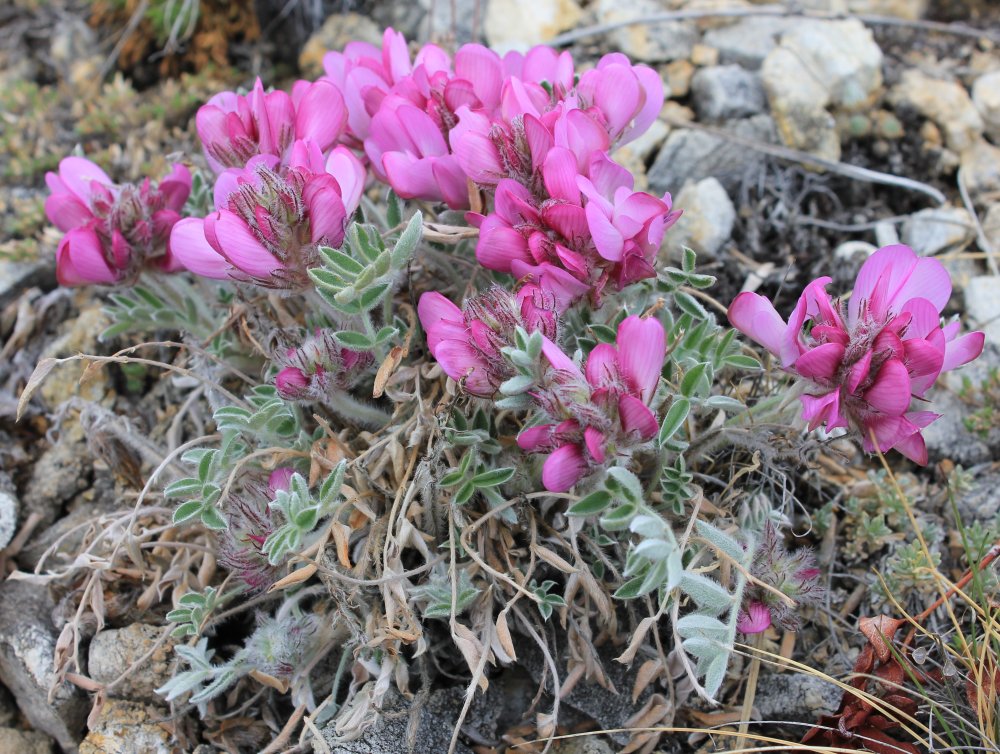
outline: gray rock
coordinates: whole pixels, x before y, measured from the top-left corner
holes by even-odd
[[[0,472],[0,549],[5,548],[11,541],[16,531],[20,506],[16,493],[16,489],[11,479],[6,473]]]
[[[764,159],[761,154],[745,146],[708,133],[691,129],[677,129],[671,132],[648,173],[649,186],[653,191],[677,193],[688,181],[699,181],[708,177],[716,177],[729,192],[734,192],[746,175],[757,168]],[[733,121],[727,124],[727,129],[739,137],[767,143],[775,143],[774,122],[764,114],[743,120]]]
[[[986,526],[992,525],[1000,519],[1000,474],[994,463],[983,467],[970,470],[975,476],[970,488],[959,495],[955,501],[963,526],[970,526],[976,523]]]
[[[6,687],[0,685],[0,727],[6,728],[15,726],[19,716],[17,705],[12,695]]]
[[[46,735],[33,731],[25,731],[8,728],[0,728],[0,754],[54,754],[54,742]]]
[[[941,129],[947,147],[958,154],[976,143],[984,130],[983,120],[964,87],[958,82],[931,78],[915,67],[904,71],[900,83],[890,91],[890,101],[896,106],[910,106],[922,115],[931,120]]]
[[[970,280],[964,291],[967,314],[970,324],[985,332],[987,342],[1000,343],[1000,277],[992,276],[979,276]]]
[[[859,21],[852,19],[843,21],[806,21],[795,24],[781,39],[781,45],[798,59],[803,69],[826,88],[831,105],[839,109],[858,112],[874,102],[882,86],[882,52],[874,40],[872,32]]]
[[[171,742],[171,734],[159,722],[167,719],[170,715],[165,709],[119,700],[108,700],[103,706],[84,741],[80,745],[78,754],[174,754],[178,749]]]
[[[682,216],[666,235],[664,247],[669,261],[681,260],[683,247],[689,247],[702,256],[712,259],[730,238],[736,217],[736,210],[725,189],[717,179],[710,177],[695,183],[688,183],[672,201],[675,208],[683,210]]]
[[[88,665],[90,677],[101,683],[111,683],[127,671],[144,656],[151,653],[136,669],[128,673],[122,682],[110,692],[113,697],[153,702],[162,701],[154,691],[169,680],[173,667],[173,640],[167,640],[156,646],[164,629],[155,626],[136,623],[122,629],[109,629],[98,632],[90,643]]]
[[[715,122],[754,115],[763,112],[766,106],[766,100],[762,84],[759,76],[742,68],[738,65],[724,65],[700,69],[694,74],[691,85],[694,105],[700,120]]]
[[[970,409],[953,393],[947,390],[938,389],[933,394],[932,410],[942,415],[922,431],[927,448],[930,463],[934,463],[947,458],[965,468],[990,461],[992,456],[990,448],[984,440],[966,428],[963,419]]]
[[[607,742],[593,734],[585,734],[562,740],[556,742],[550,751],[554,754],[614,754],[613,750]]]
[[[632,24],[611,31],[608,36],[610,46],[614,49],[621,50],[634,59],[647,62],[663,62],[688,58],[699,36],[696,26],[689,22],[676,21],[656,24]],[[667,4],[651,0],[632,0],[626,4],[619,0],[598,0],[595,11],[598,23],[612,23],[663,12],[668,9]]]
[[[742,19],[732,25],[707,31],[704,36],[703,43],[719,50],[720,62],[724,64],[736,64],[750,70],[759,69],[767,55],[777,46],[779,37],[795,23],[789,19],[764,17],[750,17]]]
[[[886,221],[876,222],[874,229],[876,240],[876,245],[880,248],[884,246],[898,244],[900,239],[894,222]]]
[[[754,706],[759,713],[761,720],[778,720],[784,722],[798,722],[813,723],[819,714],[831,714],[838,708],[843,692],[838,686],[815,676],[789,673],[785,674],[764,674],[759,678]]]
[[[60,513],[64,504],[77,494],[88,487],[92,469],[91,457],[82,429],[78,421],[65,421],[58,440],[43,453],[35,465],[21,498],[25,512],[37,512],[42,515],[41,526],[51,524]]]
[[[0,310],[20,296],[26,290],[34,286],[47,287],[54,287],[56,283],[55,270],[55,257],[28,261],[13,261],[0,259]]]
[[[22,712],[34,728],[54,738],[64,750],[75,751],[81,736],[90,706],[85,694],[79,689],[66,683],[57,686],[51,704],[48,698],[55,676],[53,661],[58,634],[52,623],[53,602],[45,587],[9,579],[0,586],[0,679],[13,693]]]
[[[930,256],[951,250],[971,240],[975,234],[972,219],[966,209],[958,207],[927,208],[915,213],[902,224],[902,242],[912,248],[920,256]]]
[[[847,8],[851,13],[881,16],[892,16],[908,20],[919,20],[926,13],[930,0],[848,0]]]
[[[995,143],[1000,144],[1000,70],[980,75],[974,83],[972,89],[972,100],[984,123],[986,135]]]
[[[411,711],[414,705],[392,689],[387,695],[382,714],[374,725],[366,729],[360,738],[352,741],[344,741],[339,737],[334,724],[330,724],[322,731],[324,739],[332,750],[340,754],[418,754],[433,752],[447,752],[458,715],[464,703],[464,689],[452,688],[438,690],[431,693],[425,704],[419,705],[417,726],[411,729]],[[463,724],[463,730],[470,733],[470,738],[493,739],[497,734],[497,720],[501,712],[505,695],[500,688],[501,684],[492,681],[485,695],[477,693]],[[461,737],[455,751],[459,754],[471,754],[471,750],[461,742]]]
[[[317,31],[312,34],[302,49],[298,60],[300,70],[309,77],[316,78],[324,74],[323,58],[328,51],[342,51],[348,42],[355,40],[367,42],[380,47],[382,40],[382,31],[369,17],[349,12],[340,14],[331,14]],[[406,34],[397,24],[386,24],[402,31]],[[396,4],[382,4],[392,6]]]
[[[963,183],[973,197],[978,198],[982,197],[988,201],[991,197],[984,197],[1000,190],[1000,148],[993,146],[981,138],[974,142],[972,146],[964,150],[960,156],[960,165]]]
[[[770,107],[784,144],[833,160],[839,160],[840,147],[833,116],[827,111],[830,107],[851,111],[861,110],[873,103],[882,86],[882,54],[870,31],[854,19],[845,21],[806,21],[796,24],[782,37],[780,46],[768,54],[762,66],[762,76]]]
[[[842,262],[850,263],[860,258],[862,261],[876,251],[876,247],[872,244],[864,241],[856,240],[841,243],[834,251],[834,258]]]

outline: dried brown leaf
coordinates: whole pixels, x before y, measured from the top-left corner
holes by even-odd
[[[563,573],[570,574],[576,573],[578,569],[556,553],[546,547],[532,543],[531,549],[539,558]]]
[[[26,384],[18,401],[16,416],[16,420],[19,421],[26,407],[32,396],[55,366],[59,363],[60,359],[48,357],[41,359],[33,371]]]

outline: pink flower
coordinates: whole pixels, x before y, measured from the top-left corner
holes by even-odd
[[[334,145],[346,128],[348,113],[341,93],[331,82],[321,80],[314,83],[297,81],[291,95],[281,91],[265,93],[259,77],[252,91],[245,96],[226,91],[216,95],[196,113],[196,126],[209,165],[218,174],[226,168],[243,168],[254,155],[269,154],[282,158],[294,140],[313,140],[324,152]]]
[[[502,383],[514,376],[514,372],[501,352],[502,348],[513,345],[515,329],[519,326],[530,332],[540,331],[548,340],[557,336],[558,322],[551,298],[534,286],[523,286],[515,295],[498,286],[467,300],[461,309],[437,292],[423,293],[418,305],[418,313],[423,327],[427,334],[428,348],[448,376],[460,383],[466,392],[483,397],[492,397]]]
[[[658,116],[664,101],[664,90],[662,80],[657,72],[644,65],[633,66],[625,55],[617,52],[603,56],[597,66],[582,75],[576,89],[582,108],[598,113],[612,141],[619,145],[629,142],[644,133]]]
[[[299,340],[297,345],[278,348],[273,358],[277,366],[281,367],[275,378],[275,387],[282,398],[289,401],[322,401],[334,392],[347,390],[356,382],[361,371],[373,362],[372,353],[353,351],[339,346],[330,330],[318,329]],[[287,340],[283,332],[278,336]]]
[[[607,463],[627,461],[633,451],[653,438],[658,430],[657,418],[649,406],[657,387],[665,356],[665,332],[658,320],[629,316],[618,327],[617,346],[601,343],[591,351],[583,373],[551,340],[543,343],[543,354],[551,368],[551,379],[532,396],[552,422],[527,428],[518,435],[518,446],[529,452],[549,452],[542,471],[542,483],[551,492],[566,492],[592,470]]]
[[[364,183],[365,167],[346,149],[338,146],[325,160],[326,172],[312,172],[325,163],[312,142],[297,142],[290,153],[297,164],[279,173],[276,157],[255,156],[244,171],[228,170],[218,177],[215,194],[218,211],[204,219],[188,218],[177,224],[171,239],[174,252],[185,268],[203,276],[222,279],[229,277],[251,281],[267,287],[297,289],[309,288],[308,270],[319,264],[318,247],[322,245],[338,247],[343,243],[346,221],[356,209]]]
[[[745,610],[741,610],[738,616],[737,623],[737,630],[744,634],[750,634],[761,633],[771,626],[772,621],[770,611],[766,605],[758,601],[750,601]]]
[[[115,185],[98,166],[83,158],[69,157],[61,161],[58,174],[49,172],[45,178],[51,193],[45,203],[46,214],[51,222],[66,233],[57,250],[57,278],[62,285],[78,285],[90,283],[113,284],[134,281],[143,268],[173,271],[179,268],[168,241],[172,227],[176,224],[191,188],[191,175],[183,165],[174,165],[170,174],[156,184],[147,179],[140,185]]]
[[[407,99],[391,93],[385,97],[371,121],[370,135],[365,141],[365,149],[376,175],[382,180],[387,181],[401,197],[409,199],[417,198],[432,201],[444,201],[453,210],[468,207],[467,180],[456,159],[449,151],[444,135],[431,116]]]
[[[912,410],[913,401],[922,399],[941,373],[978,358],[984,346],[984,334],[978,331],[958,338],[958,322],[941,327],[940,314],[951,294],[951,281],[945,268],[934,258],[919,258],[908,246],[897,245],[880,248],[862,266],[846,309],[832,301],[824,289],[831,279],[822,277],[807,286],[786,324],[766,299],[754,293],[741,293],[728,310],[731,324],[779,358],[782,367],[809,381],[809,391],[802,397],[803,415],[812,430],[824,423],[828,429],[850,426],[860,432],[866,451],[894,449],[919,464],[927,463],[927,450],[920,431],[939,416],[929,411]]]
[[[665,232],[681,216],[679,211],[671,211],[670,195],[666,194],[660,199],[647,193],[633,191],[633,178],[630,172],[615,163],[602,153],[596,153],[591,156],[589,177],[577,176],[577,186],[587,197],[586,214],[587,224],[597,250],[601,257],[612,264],[619,289],[639,280],[655,276],[654,263]]]

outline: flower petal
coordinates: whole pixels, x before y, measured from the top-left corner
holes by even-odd
[[[830,342],[808,350],[796,359],[792,366],[795,372],[808,379],[827,385],[833,381],[837,371],[841,364],[846,350],[842,343]]]
[[[550,492],[566,492],[576,484],[584,475],[588,469],[588,465],[581,447],[575,444],[566,444],[552,452],[543,464],[542,477],[543,486]]]
[[[619,325],[617,334],[618,358],[623,377],[629,382],[630,386],[645,404],[649,403],[657,387],[665,356],[665,335],[662,324],[652,316],[644,319],[633,315],[628,317]]]
[[[891,359],[883,364],[878,373],[873,384],[864,394],[864,400],[869,403],[872,408],[886,416],[900,416],[908,409],[912,398],[910,380],[907,370],[903,362],[897,359]]]
[[[788,327],[769,300],[758,294],[751,292],[742,292],[731,303],[728,312],[729,320],[733,327],[762,346],[773,355],[781,356],[783,339]]]
[[[626,433],[636,432],[644,440],[648,440],[655,436],[659,428],[655,414],[648,406],[636,397],[629,395],[622,395],[618,403],[619,417],[622,427]]]
[[[200,276],[216,279],[228,279],[232,266],[206,241],[203,219],[191,217],[179,220],[172,228],[169,241],[171,254],[187,269]]]
[[[963,365],[979,357],[983,352],[985,341],[985,333],[976,331],[969,333],[959,338],[950,341],[946,344],[945,357],[940,371],[948,371]]]
[[[57,279],[60,284],[66,286],[82,285],[95,283],[110,284],[117,282],[119,276],[110,266],[104,254],[101,241],[96,232],[88,227],[72,229],[62,239],[57,250]]]
[[[222,255],[235,267],[250,276],[261,279],[269,278],[275,271],[283,267],[280,261],[265,248],[261,244],[242,220],[236,215],[224,209],[215,215],[214,220],[206,217],[206,224],[211,222],[213,226],[212,231],[219,244]],[[206,238],[210,237],[206,229]]]

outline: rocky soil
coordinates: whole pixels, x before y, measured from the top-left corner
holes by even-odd
[[[882,245],[901,242],[945,262],[957,284],[950,309],[988,337],[981,361],[938,386],[946,415],[925,432],[933,465],[919,471],[896,460],[922,513],[945,540],[953,518],[942,486],[956,465],[966,468],[971,482],[956,504],[966,524],[998,527],[1000,361],[1000,8],[987,0],[807,0],[793,4],[808,14],[776,15],[746,0],[464,0],[358,4],[352,12],[278,14],[261,2],[258,29],[234,27],[221,61],[202,63],[192,49],[154,66],[144,57],[118,68],[114,48],[124,24],[90,26],[97,2],[14,0],[0,10],[0,546],[0,754],[257,751],[279,732],[292,707],[271,707],[255,736],[229,736],[223,724],[206,735],[168,709],[154,691],[171,673],[165,614],[156,586],[124,571],[114,584],[63,578],[76,558],[101,556],[88,546],[129,512],[156,452],[176,432],[158,373],[113,366],[84,375],[77,363],[58,367],[15,423],[17,400],[39,358],[113,352],[128,343],[99,342],[106,291],[57,288],[53,257],[58,233],[43,220],[44,173],[77,148],[124,181],[162,172],[171,154],[201,160],[191,119],[198,105],[218,90],[249,84],[259,74],[270,84],[320,74],[322,52],[356,38],[376,42],[388,23],[415,39],[482,40],[501,51],[561,40],[583,61],[619,50],[658,69],[669,96],[658,124],[617,155],[652,192],[669,192],[686,215],[668,235],[661,261],[672,264],[686,245],[696,250],[703,269],[721,281],[712,294],[723,303],[741,290],[759,290],[787,311],[804,282],[825,273],[843,290],[867,255]],[[831,498],[861,502],[832,512],[840,521],[818,543],[832,593],[828,604],[792,643],[796,656],[835,676],[850,669],[854,616],[876,612],[885,598],[869,586],[871,570],[888,568],[897,532],[862,546],[858,510],[880,498],[867,461],[832,439],[829,461],[797,480],[804,509],[816,511]],[[351,753],[444,752],[462,700],[459,685],[414,702],[403,699],[367,737],[346,746],[316,744],[316,750]],[[504,698],[477,700],[457,751],[504,751],[510,742],[533,738],[536,721],[522,719],[544,669],[526,657],[494,687]],[[593,686],[566,697],[560,733],[625,727],[649,698],[629,699],[635,675],[622,672],[611,690]],[[839,695],[812,680],[764,674],[757,691],[759,719],[809,722],[836,705]],[[621,750],[627,736],[569,738],[552,751],[581,754]],[[661,740],[659,751],[711,751],[703,739],[676,737]],[[727,701],[729,713],[742,704],[737,666]],[[65,672],[73,645],[82,648],[75,672]],[[772,632],[766,645],[776,651],[790,639]],[[703,719],[680,710],[674,721],[681,726]],[[620,26],[638,15],[649,21]]]

